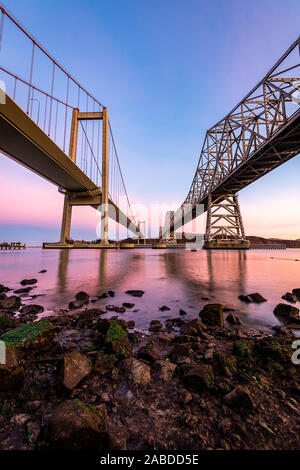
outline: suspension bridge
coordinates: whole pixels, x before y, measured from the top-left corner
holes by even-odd
[[[0,78],[2,82],[0,112],[0,151],[57,186],[60,192],[64,194],[64,201],[60,241],[53,246],[69,246],[72,211],[73,206],[91,206],[95,208],[101,207],[101,246],[108,246],[108,218],[111,218],[140,237],[141,233],[134,219],[121,168],[107,108],[95,98],[54,58],[41,45],[7,10],[0,6]]]
[[[207,131],[194,177],[188,195],[177,212],[169,211],[160,237],[172,239],[175,230],[192,220],[200,214],[207,210],[207,221],[204,248],[248,248],[250,244],[246,239],[237,192],[300,153],[300,36],[282,56],[260,82],[221,120]]]

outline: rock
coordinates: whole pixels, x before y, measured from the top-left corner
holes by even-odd
[[[40,271],[38,272],[40,273],[46,273],[48,271],[44,269]]]
[[[232,314],[229,314],[226,318],[227,321],[231,324],[240,325],[241,323],[241,319],[240,321],[239,317],[234,314],[230,313]]]
[[[119,307],[116,307],[115,312],[118,313],[122,313],[126,312],[126,308],[123,306]]]
[[[183,316],[187,315],[187,312],[181,309],[180,308],[179,315]]]
[[[136,305],[134,303],[130,303],[124,302],[122,305],[126,308],[132,308]]]
[[[142,297],[144,293],[144,291],[140,290],[128,290],[127,289],[126,294],[131,295],[135,297]]]
[[[158,309],[161,311],[167,311],[171,309],[168,307],[168,306],[164,305]]]
[[[72,310],[78,309],[82,307],[83,306],[85,302],[81,301],[72,301],[70,302],[69,303],[69,309]]]
[[[116,362],[117,357],[113,354],[109,354],[99,353],[96,358],[94,366],[94,371],[102,375],[111,372]]]
[[[21,382],[24,378],[24,369],[19,364],[14,346],[10,345],[6,345],[5,358],[5,364],[0,363],[0,391],[5,391],[9,390],[13,388]]]
[[[98,300],[99,299],[107,298],[108,296],[108,294],[107,293],[103,293],[103,294],[97,296]]]
[[[258,293],[254,293],[249,295],[250,299],[255,303],[260,303],[268,301],[260,294]]]
[[[114,297],[115,296],[115,292],[111,290],[110,291],[109,289],[108,294],[110,297]]]
[[[21,301],[19,297],[15,296],[10,296],[5,298],[0,301],[0,309],[15,310],[17,310],[21,305]]]
[[[191,362],[192,350],[188,344],[176,344],[172,350],[171,351],[169,355],[170,360],[178,364],[187,363]]]
[[[154,320],[152,321],[151,321],[149,329],[150,332],[158,332],[162,330],[162,325],[160,321],[158,320]]]
[[[177,365],[169,361],[165,360],[158,360],[153,363],[153,371],[156,376],[159,380],[168,381],[172,379],[174,373],[177,366]]]
[[[19,294],[27,294],[34,288],[32,287],[24,287],[26,288],[22,288],[15,290],[14,289],[14,293]]]
[[[108,438],[108,449],[111,450],[115,451],[122,450],[127,450],[127,440],[129,436],[129,435],[126,430],[125,427],[120,424],[116,425],[110,425],[109,427]]]
[[[127,322],[127,328],[129,329],[133,329],[135,326],[135,321],[133,320],[131,320]]]
[[[231,408],[248,410],[252,409],[254,405],[253,406],[253,401],[251,397],[249,389],[245,386],[241,385],[239,385],[236,387],[230,392],[223,397],[223,403]]]
[[[20,313],[25,315],[32,314],[36,314],[41,313],[44,311],[44,307],[36,304],[31,304],[33,305],[27,305],[21,308]]]
[[[248,303],[252,302],[252,300],[249,295],[239,295],[238,299],[239,298],[242,301]]]
[[[292,292],[295,296],[296,294],[297,299],[300,300],[300,288],[296,288],[292,290]]]
[[[82,291],[78,292],[75,296],[76,300],[80,302],[83,302],[85,305],[85,303],[89,303],[89,296],[86,292]]]
[[[120,375],[125,377],[130,384],[136,386],[144,386],[149,383],[151,379],[150,372],[150,367],[144,363],[134,358],[129,358],[121,361],[120,366]]]
[[[182,335],[193,336],[202,336],[202,335],[206,329],[206,326],[200,321],[201,320],[197,318],[183,324],[180,329],[180,331]]]
[[[179,403],[186,405],[187,404],[191,402],[193,398],[193,396],[190,391],[189,391],[184,388],[181,388],[183,389],[179,391],[178,398]]]
[[[151,343],[147,343],[146,345],[139,349],[137,356],[140,359],[144,360],[150,364],[159,359],[160,355],[157,346]]]
[[[15,426],[22,426],[27,423],[30,419],[30,415],[25,413],[21,413],[14,415],[11,419],[11,423]]]
[[[99,405],[97,408],[75,399],[66,401],[57,408],[49,419],[48,426],[48,438],[51,445],[54,449],[69,450],[102,450],[107,449],[108,432],[108,420],[105,405]]]
[[[287,301],[292,303],[296,303],[297,301],[297,296],[295,294],[288,292],[282,296],[282,300],[283,299]]]
[[[121,325],[121,322],[116,320],[111,320],[105,337],[105,345],[109,352],[115,354],[117,358],[124,358],[129,357],[132,353],[131,347],[129,341],[126,330],[126,322],[124,322],[124,329]]]
[[[55,333],[55,329],[51,322],[46,319],[35,322],[30,322],[3,334],[0,338],[0,340],[4,341],[15,346],[17,353],[26,356],[26,359],[30,359],[38,356],[42,353],[46,352],[58,346],[54,344],[53,340]]]
[[[15,322],[14,318],[10,315],[5,314],[1,314],[0,317],[0,333],[2,333],[9,329],[13,328],[15,324]]]
[[[65,355],[59,362],[58,367],[57,378],[57,382],[58,386],[70,391],[74,389],[82,380],[90,374],[92,367],[91,360],[86,356],[76,351],[74,351]]]
[[[209,390],[214,388],[214,376],[212,367],[209,365],[195,365],[188,369],[185,373],[183,379],[185,384],[194,388],[201,391],[205,390]]]
[[[28,422],[26,427],[27,429],[27,435],[26,433],[28,443],[31,444],[35,443],[38,439],[40,435],[41,429],[40,425],[36,422]]]
[[[10,291],[11,289],[1,284],[0,285],[0,293],[4,293]]]
[[[32,285],[37,283],[37,279],[25,279],[21,281],[20,284],[23,285]]]
[[[211,326],[219,326],[224,327],[223,309],[221,304],[206,304],[202,310],[199,315],[200,315],[204,324]]]
[[[292,321],[299,319],[299,309],[293,306],[282,303],[281,303],[276,306],[274,310],[274,314],[277,316],[282,317],[288,320],[294,320]]]

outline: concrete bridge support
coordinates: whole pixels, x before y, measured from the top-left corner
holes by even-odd
[[[246,238],[238,200],[238,195],[236,194],[214,195],[210,194],[208,198],[207,215],[207,221],[204,248],[209,249],[249,249],[250,243]]]
[[[72,161],[76,163],[77,144],[78,136],[78,125],[80,120],[97,120],[101,119],[103,121],[102,130],[102,178],[101,201],[103,208],[101,220],[102,226],[102,231],[101,243],[104,245],[108,245],[108,175],[109,141],[109,129],[108,112],[107,108],[103,108],[103,112],[84,112],[80,113],[78,109],[73,110],[71,129],[70,135],[69,156]],[[82,198],[82,204],[77,198],[81,199],[79,194],[76,195],[77,202],[74,205],[70,193],[66,193],[64,197],[64,203],[61,228],[60,244],[68,244],[70,236],[72,213],[72,206],[75,205],[90,205],[90,201],[87,199],[86,194]]]

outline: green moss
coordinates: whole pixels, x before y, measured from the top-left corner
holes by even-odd
[[[120,341],[124,340],[127,336],[127,334],[125,330],[115,321],[111,321],[109,328],[106,335],[105,342],[106,343],[108,343],[114,340],[118,340]]]
[[[224,395],[225,395],[231,391],[231,386],[229,384],[225,383],[223,386],[223,391]]]
[[[90,404],[86,404],[86,408],[89,412],[94,413],[98,412],[97,411],[96,407],[94,406],[96,405]]]
[[[37,322],[33,322],[25,324],[20,327],[7,332],[3,334],[0,338],[0,340],[4,341],[5,343],[17,345],[25,341],[29,341],[33,340],[38,336],[47,331],[53,329],[53,325],[47,320],[45,319]]]
[[[215,385],[214,376],[214,375],[212,371],[207,374],[207,385],[209,389],[213,389]]]
[[[6,328],[10,326],[10,322],[8,318],[4,316],[0,316],[0,327]]]
[[[245,341],[235,341],[233,348],[233,351],[236,356],[244,358],[249,357],[253,354],[252,353],[251,346]]]

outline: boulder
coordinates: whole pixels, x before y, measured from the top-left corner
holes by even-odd
[[[115,292],[111,290],[110,291],[109,289],[108,294],[110,297],[114,297],[115,296]]]
[[[208,390],[214,388],[214,376],[212,367],[209,365],[195,365],[188,369],[185,373],[183,379],[185,384],[196,389],[201,391]]]
[[[160,321],[158,320],[154,320],[152,321],[151,321],[149,329],[150,332],[158,332],[162,330],[162,325]]]
[[[24,378],[24,369],[20,365],[17,358],[16,350],[13,345],[6,344],[5,349],[5,362],[3,365],[1,360],[0,363],[0,391],[6,391],[13,388],[21,382]],[[2,354],[1,354],[0,358],[3,359]],[[1,351],[3,346],[0,345]]]
[[[0,309],[15,310],[17,310],[21,305],[21,301],[19,297],[15,296],[10,296],[5,298],[0,301]]]
[[[58,386],[70,391],[74,389],[83,379],[89,375],[92,369],[92,364],[90,359],[86,356],[76,351],[74,351],[68,354],[67,354],[59,361],[57,375],[57,382]]]
[[[231,324],[240,325],[241,323],[241,319],[240,321],[239,317],[234,314],[230,313],[232,314],[229,314],[226,318],[227,321]]]
[[[89,303],[89,296],[86,292],[82,291],[78,292],[75,296],[76,300],[80,302],[87,303]]]
[[[202,310],[199,315],[200,315],[204,324],[211,326],[219,326],[224,327],[224,324],[223,309],[221,304],[206,304]]]
[[[122,305],[126,308],[133,308],[135,305],[136,304],[132,303],[124,302]]]
[[[191,361],[191,357],[193,352],[189,344],[176,344],[172,350],[171,351],[169,355],[170,360],[178,364],[186,363],[190,363]]]
[[[281,303],[275,307],[274,312],[275,315],[291,321],[298,320],[299,318],[299,309],[293,306],[287,304]]]
[[[78,309],[82,307],[83,306],[85,302],[83,301],[75,300],[77,301],[73,301],[69,302],[69,309],[72,310]]]
[[[1,284],[0,285],[0,293],[4,293],[10,291],[11,289]]]
[[[245,410],[249,410],[253,408],[253,401],[249,390],[246,386],[240,385],[236,387],[230,392],[223,397],[223,403],[229,407],[231,408]]]
[[[23,285],[32,285],[37,283],[37,279],[25,279],[21,281],[20,284]]]
[[[296,288],[292,290],[292,292],[295,296],[296,294],[297,299],[300,300],[300,288]]]
[[[137,356],[140,359],[144,360],[150,364],[159,359],[160,356],[159,351],[156,345],[151,343],[146,344],[146,345],[139,349]]]
[[[142,297],[144,293],[144,291],[140,290],[127,290],[125,293],[132,296],[137,297]]]
[[[179,310],[179,315],[183,316],[187,315],[187,312],[182,309]]]
[[[254,294],[249,294],[250,299],[255,303],[260,303],[268,301],[259,293],[252,293]]]
[[[130,385],[139,386],[144,386],[150,382],[151,378],[150,371],[150,367],[144,363],[134,358],[124,359],[120,364],[120,376],[124,376]]]
[[[117,358],[126,358],[132,355],[132,352],[126,330],[126,322],[124,322],[124,329],[120,321],[114,320],[110,320],[108,330],[107,330],[104,343],[108,352],[115,354]]]
[[[41,313],[44,311],[44,307],[36,304],[31,304],[33,305],[27,305],[21,308],[20,311],[21,314],[28,315]]]
[[[252,300],[249,295],[239,295],[239,297],[238,298],[243,302],[249,303],[253,301]]]
[[[161,311],[169,311],[170,309],[168,306],[164,305],[158,309]]]
[[[102,450],[107,449],[108,431],[108,420],[105,405],[100,405],[96,408],[90,405],[75,399],[76,400],[69,400],[58,406],[50,417],[48,423],[48,439],[51,445],[54,449],[69,450]]]
[[[34,288],[32,287],[23,287],[25,288],[21,288],[13,291],[14,293],[19,294],[27,294]]]
[[[158,360],[153,363],[152,370],[155,375],[159,380],[168,381],[172,379],[174,373],[177,366],[177,365],[169,361],[165,360]]]
[[[206,330],[206,326],[197,318],[183,324],[180,329],[180,331],[182,335],[193,336],[201,336],[204,332]]]
[[[282,299],[287,301],[291,303],[296,303],[298,299],[296,295],[292,293],[288,292],[282,296]]]
[[[0,338],[0,340],[4,341],[15,346],[17,353],[26,356],[26,359],[37,357],[42,353],[48,352],[48,351],[57,347],[54,343],[53,340],[55,333],[55,329],[51,322],[45,319],[35,322],[30,322],[3,334]]]

